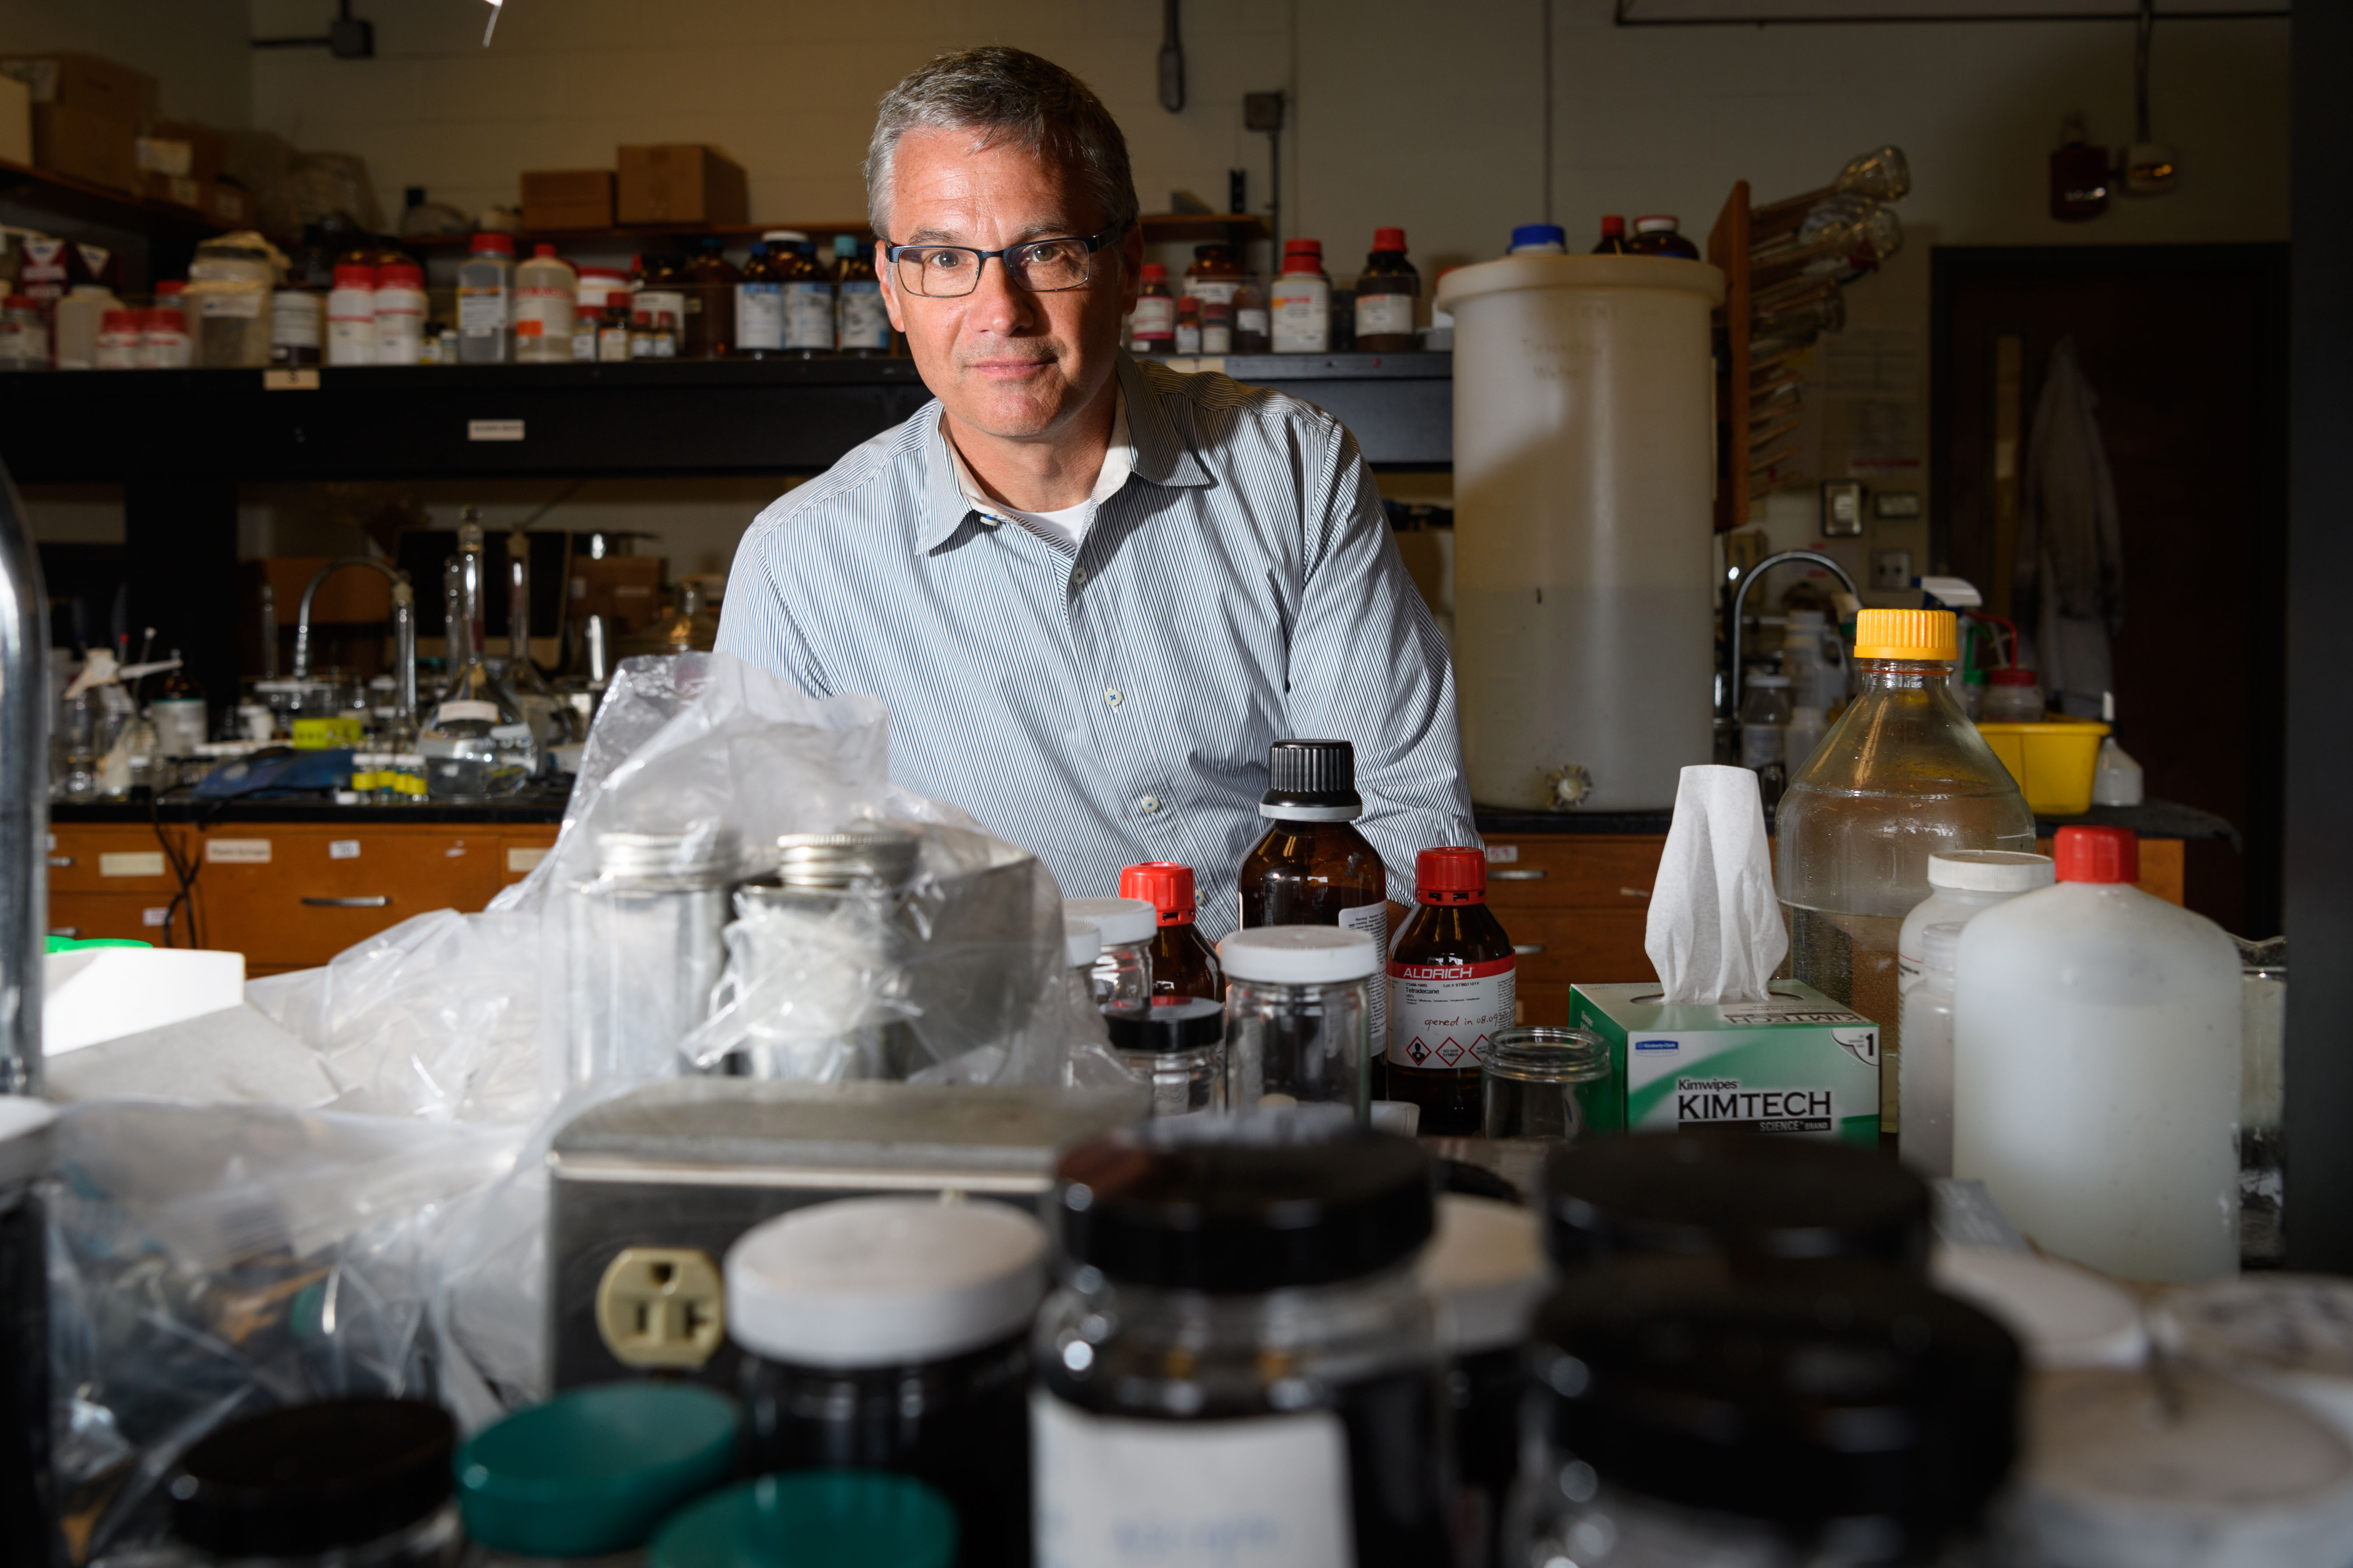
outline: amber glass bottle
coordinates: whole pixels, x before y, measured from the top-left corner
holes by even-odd
[[[1485,903],[1486,868],[1483,850],[1469,847],[1423,849],[1416,859],[1416,910],[1407,921],[1388,961],[1389,1019],[1386,1062],[1386,1098],[1420,1106],[1419,1132],[1436,1136],[1476,1136],[1482,1127],[1482,1075],[1493,1035],[1515,1022],[1515,961],[1512,942]]]
[[[1223,978],[1213,946],[1198,931],[1195,874],[1192,868],[1173,862],[1144,862],[1122,869],[1118,894],[1153,903],[1160,923],[1149,949],[1154,1005],[1176,1005],[1192,999],[1224,1000]]]
[[[1388,875],[1379,855],[1353,826],[1364,805],[1355,788],[1353,745],[1342,741],[1285,740],[1272,744],[1269,758],[1270,787],[1259,808],[1270,829],[1245,858],[1238,874],[1240,927],[1303,924],[1337,925],[1367,931],[1386,949]],[[1386,987],[1375,985],[1371,1039],[1385,1040]]]

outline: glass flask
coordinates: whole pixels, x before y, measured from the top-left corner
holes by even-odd
[[[527,535],[519,530],[509,536],[507,557],[509,593],[509,654],[500,675],[512,699],[529,721],[543,769],[553,749],[583,738],[575,730],[576,715],[565,698],[558,694],[533,661],[530,649],[531,602]]]
[[[452,675],[420,727],[417,750],[425,760],[427,795],[434,799],[480,800],[512,795],[526,787],[536,768],[539,755],[529,720],[507,689],[491,672],[482,655],[483,535],[479,524],[460,527],[460,550],[445,569],[445,593]]]
[[[1866,610],[1859,616],[1856,638],[1857,695],[1783,795],[1776,815],[1776,878],[1790,938],[1789,973],[1881,1026],[1881,1138],[1890,1147],[1898,1132],[1899,937],[1905,914],[1930,895],[1929,856],[1960,850],[2034,851],[2035,822],[2013,779],[1964,714],[1949,682],[1958,647],[1956,617],[1947,610]]]

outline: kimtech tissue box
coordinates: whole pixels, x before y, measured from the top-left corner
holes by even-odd
[[[1878,1026],[1810,987],[1795,981],[1774,980],[1764,1002],[1668,1005],[1658,984],[1573,984],[1569,1023],[1596,1032],[1607,1043],[1620,1092],[1592,1109],[1591,1131],[1634,1131],[1716,1129],[1824,1137],[1875,1144],[1879,1138],[1880,1063]]]

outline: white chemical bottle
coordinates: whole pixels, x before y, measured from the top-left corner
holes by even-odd
[[[1982,910],[2054,883],[2056,871],[2051,858],[2027,851],[1948,851],[1929,856],[1927,873],[1931,895],[1910,911],[1900,928],[1897,951],[1899,996],[1907,993],[1923,969],[1923,934],[1929,925],[1947,922],[1964,923]]]
[[[2237,1270],[2238,1161],[2235,1151],[2242,1054],[2241,963],[2232,941],[2211,921],[2137,889],[2137,839],[2123,828],[2068,826],[2056,838],[2058,884],[1982,912],[1967,923],[1957,955],[1954,1027],[1954,1175],[1981,1180],[2016,1226],[2044,1250],[2128,1279],[2177,1282],[2226,1276]]]
[[[1900,1156],[1916,1173],[1946,1179],[1953,1174],[1952,1143],[1954,963],[1964,923],[1946,921],[1927,926],[1915,936],[1920,961],[1905,984],[1899,1011],[1905,1048],[1899,1061]]]
[[[557,257],[554,245],[543,243],[535,246],[533,257],[514,269],[514,353],[518,363],[571,363],[575,356],[572,340],[578,281],[575,269]]]

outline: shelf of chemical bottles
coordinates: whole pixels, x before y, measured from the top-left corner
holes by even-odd
[[[652,224],[599,228],[531,230],[516,237],[520,247],[539,243],[582,247],[640,246],[649,242],[689,242],[706,237],[748,241],[781,229],[806,235],[824,249],[837,235],[848,235],[861,241],[871,240],[874,232],[863,219],[844,222],[679,225]],[[1226,241],[1236,244],[1267,238],[1270,230],[1259,216],[1182,213],[1141,215],[1138,219],[1147,243]],[[405,249],[433,251],[462,249],[470,243],[470,234],[398,237],[393,243]]]
[[[60,217],[135,232],[164,228],[207,233],[221,232],[227,226],[196,207],[150,198],[13,161],[0,160],[0,199]]]
[[[1,375],[0,457],[19,483],[101,483],[208,478],[241,480],[773,474],[819,472],[860,443],[913,414],[931,397],[910,358],[726,359],[625,363],[18,373]],[[1326,409],[1351,429],[1369,461],[1387,468],[1444,468],[1451,464],[1451,355],[1417,354],[1237,355],[1179,363],[1286,392]]]

